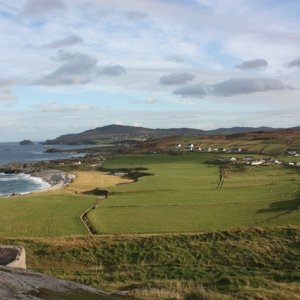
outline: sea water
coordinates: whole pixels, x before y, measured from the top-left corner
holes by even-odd
[[[37,177],[33,177],[27,174],[6,174],[0,173],[0,196],[9,196],[13,194],[25,194],[40,190],[46,189],[47,188],[51,186],[48,183]]]
[[[84,154],[78,154],[67,152],[63,152],[45,153],[46,148],[42,145],[38,143],[34,143],[33,145],[19,145],[19,143],[0,143],[0,165],[15,162],[30,162],[48,160],[62,159],[67,158],[84,156]],[[49,187],[49,184],[45,182],[41,179],[24,174],[16,174],[10,175],[4,174],[0,174],[0,196],[7,196],[13,194],[24,194],[43,189]],[[89,147],[85,145],[77,146],[60,145],[54,146],[54,148],[63,150],[67,150],[84,148]]]
[[[42,145],[38,143],[34,143],[33,145],[20,145],[17,143],[0,143],[0,164],[5,164],[13,162],[27,162],[34,161],[51,160],[68,158],[78,156],[83,156],[68,152],[63,152],[45,153],[46,148]],[[91,147],[86,145],[75,146],[65,145],[54,145],[53,148],[61,150],[75,150],[77,149]]]

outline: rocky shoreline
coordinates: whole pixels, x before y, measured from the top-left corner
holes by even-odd
[[[64,171],[56,169],[44,169],[40,167],[40,163],[12,163],[5,165],[0,165],[0,173],[11,175],[12,174],[25,174],[34,177],[42,179],[44,182],[49,184],[49,187],[39,190],[33,192],[38,192],[63,188],[72,182],[76,176],[74,174],[68,173]],[[17,196],[20,194],[12,194],[8,196]]]
[[[47,188],[47,190],[52,189],[58,189],[63,187],[69,184],[75,179],[76,175],[59,170],[46,170],[38,172],[37,172],[30,174],[31,176],[40,178],[52,186],[49,188]]]

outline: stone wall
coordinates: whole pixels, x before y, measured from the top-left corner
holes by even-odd
[[[26,255],[25,250],[23,247],[11,246],[0,246],[0,265],[15,268],[19,268],[26,269]]]

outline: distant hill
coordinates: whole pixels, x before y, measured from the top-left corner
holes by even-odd
[[[155,129],[131,126],[115,125],[109,125],[107,126],[100,127],[75,134],[66,134],[52,140],[47,140],[44,144],[50,145],[59,144],[68,144],[72,145],[85,144],[95,144],[100,141],[106,139],[119,140],[140,139],[157,138],[173,136],[194,136],[217,135],[227,135],[261,131],[266,132],[270,132],[278,129],[267,127],[260,127],[256,128],[250,127],[243,127],[221,128],[213,130],[204,131],[199,129],[183,128]]]
[[[264,131],[258,130],[250,132],[227,134],[196,136],[187,137],[183,136],[171,137],[166,137],[146,140],[146,141],[137,143],[134,147],[130,149],[130,152],[135,153],[139,153],[163,151],[178,151],[178,144],[182,145],[182,149],[186,149],[188,144],[194,144],[195,149],[201,148],[202,149],[225,149],[227,150],[241,148],[243,153],[271,154],[276,155],[284,154],[287,149],[291,149],[300,152],[300,126],[288,129],[281,129],[269,131]]]
[[[276,130],[278,130],[278,128],[266,127],[260,127],[256,128],[250,127],[234,127],[230,128],[221,128],[213,130],[206,131],[206,134],[209,135],[227,135],[244,133],[253,132],[259,132],[257,131],[264,132],[268,132]]]
[[[97,141],[110,138],[117,140],[134,139],[143,139],[153,137],[176,136],[187,135],[196,136],[204,134],[204,130],[191,129],[187,128],[155,129],[146,128],[142,127],[129,126],[115,125],[107,125],[109,126],[100,127],[90,130],[85,131],[77,134],[71,134],[63,135],[53,140],[47,140],[44,144],[93,144],[97,143]]]

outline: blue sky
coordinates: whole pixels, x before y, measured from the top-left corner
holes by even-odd
[[[17,141],[24,138],[43,140],[67,133],[78,132],[111,123],[155,128],[184,127],[207,129],[237,126],[256,126],[290,127],[299,125],[300,98],[300,2],[295,0],[278,1],[270,0],[108,0],[19,0],[15,2],[0,0],[0,141]]]

